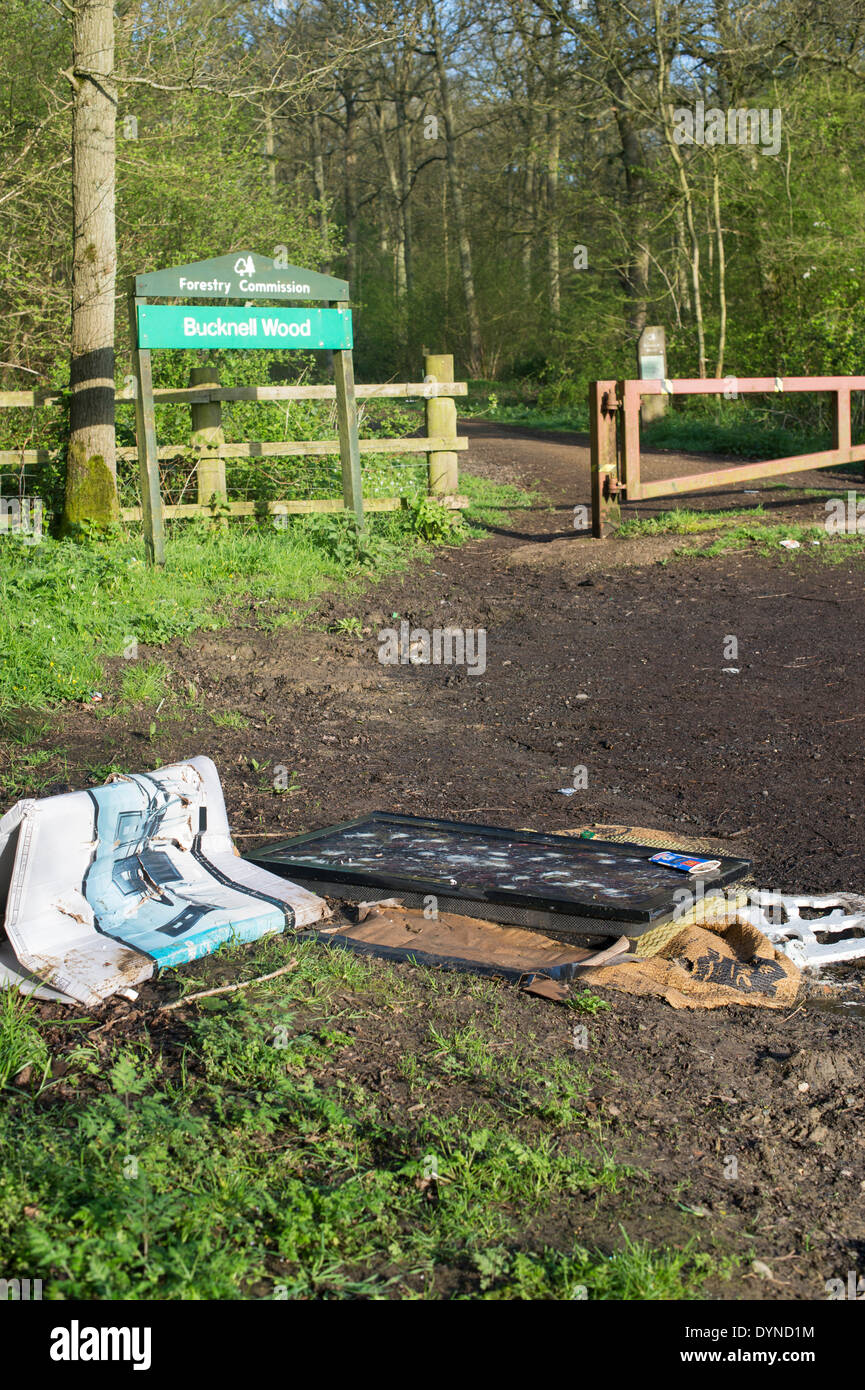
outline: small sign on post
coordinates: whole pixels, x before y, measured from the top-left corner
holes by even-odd
[[[637,352],[639,379],[650,379],[667,380],[665,329],[661,326],[646,326],[639,337]],[[641,401],[641,415],[643,423],[648,423],[663,416],[666,409],[666,398],[663,394],[656,396],[642,396]]]
[[[357,413],[352,356],[353,339],[348,283],[333,277],[282,264],[247,251],[131,277],[129,284],[129,309],[135,382],[136,432],[142,495],[142,519],[148,563],[161,564],[165,561],[163,511],[160,488],[150,352],[155,349],[190,348],[212,352],[213,348],[258,349],[333,350],[344,506],[355,514],[359,527],[364,525]],[[151,304],[150,298],[245,300],[246,307]],[[300,302],[323,299],[327,307],[261,308],[250,305],[255,300]],[[221,463],[219,442],[212,440],[209,465]],[[208,482],[216,480],[215,494],[224,471],[215,468]]]

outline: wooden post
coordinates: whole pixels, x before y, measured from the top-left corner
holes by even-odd
[[[227,502],[227,491],[224,459],[210,452],[215,447],[224,443],[221,402],[217,400],[204,403],[192,403],[190,408],[192,425],[191,443],[197,454],[197,495],[199,506],[210,507],[213,501]],[[219,368],[212,364],[190,368],[189,387],[220,387]]]
[[[591,449],[592,535],[602,539],[610,529],[617,529],[620,513],[617,497],[609,485],[617,480],[616,433],[615,410],[608,408],[615,404],[615,381],[592,381],[589,386],[589,398]]]
[[[852,439],[851,430],[851,396],[850,389],[841,387],[834,392],[833,411],[833,449],[849,454]],[[849,461],[843,458],[842,462]]]
[[[136,438],[138,452],[143,530],[147,564],[163,565],[165,561],[165,544],[163,510],[161,498],[150,351],[138,348],[138,332],[137,311],[138,305],[147,301],[135,295],[135,278],[130,276],[127,300],[130,320],[135,397]]]
[[[428,492],[435,495],[456,495],[458,491],[458,457],[456,451],[428,452]],[[426,435],[430,438],[441,437],[451,439],[457,436],[457,414],[455,401],[452,397],[435,395],[427,398],[425,407]],[[454,367],[453,356],[448,354],[437,354],[424,356],[424,379],[426,383],[451,383],[454,379]]]
[[[364,520],[357,411],[352,353],[351,349],[336,349],[333,354],[335,387],[344,505],[346,509],[354,512],[360,529],[364,528]],[[341,310],[348,310],[348,302],[336,302],[334,307]]]
[[[651,396],[641,396],[636,381],[623,381],[617,382],[616,393],[620,409],[619,414],[620,474],[619,479],[623,493],[629,501],[641,500],[642,495],[640,433],[641,409],[645,420],[644,406],[647,402],[658,398]]]

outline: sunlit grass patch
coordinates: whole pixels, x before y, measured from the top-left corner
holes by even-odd
[[[32,1003],[14,988],[0,989],[0,1091],[28,1065],[42,1072],[47,1068],[49,1060],[48,1048],[41,1034]]]
[[[694,1251],[651,1247],[647,1241],[632,1242],[625,1234],[623,1245],[606,1256],[602,1252],[577,1245],[569,1253],[547,1248],[537,1252],[511,1251],[501,1247],[484,1252],[477,1258],[482,1289],[490,1290],[484,1296],[489,1299],[550,1299],[576,1301],[666,1301],[696,1298],[702,1283],[712,1274],[720,1272],[711,1258]]]
[[[731,510],[699,510],[684,508],[673,509],[653,516],[628,518],[623,521],[618,533],[623,538],[675,534],[686,534],[734,527],[743,520],[763,515],[763,508],[758,506],[745,512],[741,509]]]
[[[683,547],[678,553],[684,556],[714,557],[733,551],[753,549],[763,557],[773,557],[788,564],[799,565],[809,564],[834,565],[865,556],[865,535],[829,535],[823,526],[811,524],[755,521],[736,523],[704,547]],[[788,546],[784,542],[797,543]]]
[[[123,702],[129,705],[149,705],[158,704],[167,695],[169,671],[167,665],[160,661],[134,663],[124,670],[121,683],[121,691]]]
[[[244,730],[249,728],[250,722],[247,717],[236,711],[228,711],[224,712],[212,712],[210,717],[215,727],[237,730]]]

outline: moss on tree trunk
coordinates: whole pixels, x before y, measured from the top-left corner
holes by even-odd
[[[104,458],[98,454],[88,455],[85,446],[80,443],[72,443],[68,449],[66,500],[60,528],[62,535],[76,535],[88,529],[106,527],[119,520],[119,508],[115,479]]]

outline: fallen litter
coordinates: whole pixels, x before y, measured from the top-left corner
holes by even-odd
[[[650,857],[650,862],[660,863],[679,872],[691,875],[700,874],[708,874],[721,868],[721,859],[713,859],[679,853],[668,850],[662,850]]]
[[[631,994],[659,996],[674,1008],[717,1008],[733,1004],[784,1009],[795,1001],[800,987],[800,969],[757,929],[738,915],[730,922],[730,905],[720,894],[703,899],[677,922],[654,953],[641,956],[634,953],[636,942],[623,935],[593,948],[556,940],[540,932],[498,924],[447,912],[430,919],[418,908],[406,908],[391,900],[361,904],[357,922],[336,921],[313,930],[314,939],[327,945],[417,965],[487,975],[511,981],[527,992],[560,1002],[569,999],[574,985],[620,989]]]
[[[813,896],[791,895],[762,891],[752,891],[749,895],[749,903],[741,912],[742,917],[761,931],[802,969],[818,969],[825,965],[845,962],[865,957],[865,897],[846,893]],[[802,916],[802,910],[820,914],[807,919]],[[819,939],[822,934],[827,934],[830,939],[824,942]]]
[[[613,934],[636,939],[674,920],[682,906],[682,875],[674,868],[653,861],[658,845],[583,838],[379,812],[294,838],[253,852],[249,858],[261,867],[306,884],[316,892],[348,901],[398,895],[406,907],[423,907],[434,897],[438,910],[574,937],[608,937]],[[748,860],[723,855],[711,861],[714,866],[688,877],[695,893],[710,885],[714,888],[741,880],[751,867]]]
[[[266,983],[292,972],[297,968],[298,963],[297,958],[293,958],[288,964],[264,975],[207,990],[202,990],[167,1003],[160,1006],[160,1012],[172,1011],[205,998],[210,998],[240,991],[262,983]]]
[[[269,933],[314,925],[330,912],[321,897],[238,858],[233,848],[218,774],[210,758],[198,757],[150,773],[113,776],[104,787],[42,799],[19,801],[0,821],[0,901],[5,935],[0,936],[0,985],[17,985],[22,992],[94,1006],[116,992],[135,998],[135,987],[162,967],[177,965],[207,955],[229,940],[247,942]]]
[[[632,994],[660,996],[674,1008],[715,1008],[734,1004],[784,1009],[795,1001],[800,985],[800,973],[795,963],[774,947],[757,928],[740,920],[722,925],[686,926],[656,954],[639,960],[626,971],[604,966],[584,971],[582,981],[588,986],[611,986]]]
[[[564,1000],[575,981],[661,997],[676,1008],[718,1007],[733,1003],[785,1009],[796,1000],[801,970],[865,956],[865,898],[847,894],[801,897],[741,888],[750,861],[719,853],[716,843],[623,826],[594,826],[556,835],[381,813],[296,837],[242,859],[234,850],[218,775],[212,760],[201,756],[148,774],[114,775],[103,788],[18,803],[0,822],[0,983],[44,998],[95,1006],[115,993],[135,998],[137,986],[157,971],[208,955],[227,941],[249,942],[269,933],[292,931],[296,939],[417,964],[504,978],[548,999]],[[682,902],[682,879],[692,885],[693,909]],[[251,981],[202,992],[202,997],[256,983]]]

